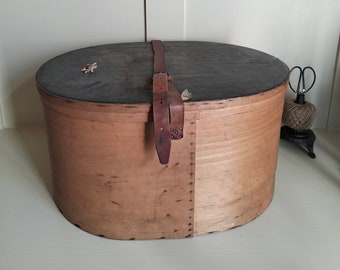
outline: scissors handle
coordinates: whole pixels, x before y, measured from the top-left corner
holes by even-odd
[[[302,75],[303,81],[303,92],[305,93],[309,91],[314,85],[316,80],[316,75],[315,71],[312,67],[308,66],[307,66],[302,70],[303,74],[303,77]],[[310,70],[313,74],[313,81],[310,86],[306,89],[305,82],[305,72],[306,70]]]
[[[289,81],[289,86],[293,91],[299,95],[303,94],[307,92],[314,86],[316,79],[316,75],[315,71],[312,67],[308,66],[304,67],[303,69],[299,66],[295,66],[290,70],[290,74],[294,71],[292,70],[298,69],[300,72],[297,87],[296,89],[293,88],[290,82]],[[305,80],[305,72],[306,70],[310,70],[313,74],[313,80],[310,86],[306,89]],[[301,88],[301,82],[302,84],[302,91]]]

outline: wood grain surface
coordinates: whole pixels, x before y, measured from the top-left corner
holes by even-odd
[[[242,225],[253,219],[263,212],[272,200],[279,142],[279,134],[285,89],[286,84],[264,94],[225,101],[224,108],[217,108],[201,111],[199,120],[197,120],[196,155],[195,207],[195,234],[204,234],[209,232],[222,231]]]
[[[222,231],[248,222],[260,214],[268,205],[272,198],[278,150],[279,133],[286,83],[265,93],[244,97],[213,101],[185,103],[184,139],[172,142],[172,146],[169,165],[160,165],[155,149],[150,104],[104,104],[70,100],[52,95],[40,88],[46,120],[53,176],[54,196],[57,205],[65,217],[79,228],[99,236],[116,239],[141,239],[184,238],[216,231]]]
[[[78,227],[93,234],[113,239],[142,239],[181,238],[229,229],[247,223],[261,213],[270,203],[273,193],[283,101],[289,74],[289,68],[277,58],[256,50],[235,45],[209,42],[163,41],[167,69],[180,92],[187,88],[193,95],[184,105],[184,139],[171,141],[170,162],[166,165],[160,165],[156,154],[152,106],[152,79],[153,55],[151,44],[142,42],[101,45],[77,50],[55,57],[41,66],[36,75],[36,83],[41,95],[45,114],[53,174],[54,196],[57,205],[66,218]],[[89,74],[81,73],[82,66],[96,62],[98,67]]]

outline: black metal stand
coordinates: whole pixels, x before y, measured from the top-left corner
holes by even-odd
[[[305,130],[297,130],[290,128],[286,126],[282,126],[284,127],[281,127],[281,131],[280,138],[289,142],[291,142],[299,146],[304,150],[307,150],[308,155],[312,158],[314,159],[316,156],[314,152],[313,151],[314,142],[316,139],[316,137],[314,133],[311,129]]]

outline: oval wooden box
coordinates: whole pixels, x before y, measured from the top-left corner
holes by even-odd
[[[193,95],[192,99],[185,103],[184,139],[172,142],[169,164],[165,165],[159,163],[154,142],[151,101],[150,80],[152,73],[152,50],[149,43],[134,43],[103,45],[70,52],[49,61],[39,69],[36,79],[45,114],[53,174],[54,199],[62,214],[72,223],[84,230],[99,236],[116,239],[143,239],[182,238],[230,229],[247,223],[262,213],[270,203],[273,194],[283,102],[288,78],[288,68],[277,59],[261,52],[233,45],[198,42],[164,42],[168,69],[178,89],[188,88]],[[79,71],[87,62],[98,62],[98,68],[93,74],[84,74]],[[120,62],[112,64],[112,58],[119,59],[116,54],[129,59],[130,68]],[[205,62],[204,66],[197,67],[197,60]],[[121,89],[121,84],[130,84],[128,88]],[[144,80],[144,85],[138,88],[139,80]],[[110,69],[119,70],[115,76]],[[123,76],[128,74],[134,77]]]

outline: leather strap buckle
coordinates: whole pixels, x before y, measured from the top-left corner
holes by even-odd
[[[155,137],[155,144],[157,153],[161,164],[167,164],[169,161],[171,145],[171,140],[177,140],[183,138],[184,114],[184,105],[180,95],[175,86],[171,77],[166,72],[164,51],[160,40],[153,40],[152,44],[154,55],[154,64],[153,87],[153,114]]]

